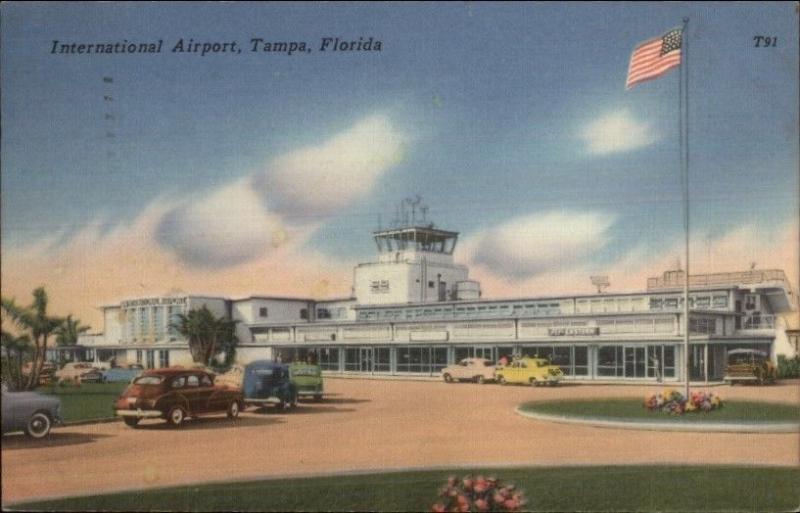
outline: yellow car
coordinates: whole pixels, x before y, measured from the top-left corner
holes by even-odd
[[[509,383],[517,383],[528,384],[535,386],[542,384],[556,385],[564,376],[563,372],[558,366],[550,364],[547,359],[524,357],[514,360],[510,365],[498,367],[496,371],[496,379],[502,385]]]

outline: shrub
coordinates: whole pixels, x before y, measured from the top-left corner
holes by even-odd
[[[792,358],[788,358],[784,355],[778,355],[777,375],[778,379],[796,378],[800,377],[800,354]]]

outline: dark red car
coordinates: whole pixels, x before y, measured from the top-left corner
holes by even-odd
[[[122,418],[128,426],[135,427],[141,419],[162,418],[175,427],[180,426],[187,417],[195,417],[207,414],[226,413],[229,418],[236,418],[244,406],[242,391],[227,387],[214,385],[214,375],[203,370],[178,368],[173,367],[146,371],[132,382],[115,403],[115,413]]]

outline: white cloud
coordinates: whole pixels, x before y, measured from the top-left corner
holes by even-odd
[[[573,264],[603,247],[608,239],[607,233],[615,221],[615,216],[600,212],[584,212],[552,211],[516,218],[496,227],[476,233],[466,239],[462,252],[472,263],[490,269],[502,269],[505,276],[515,279],[525,279],[539,274],[551,272],[565,265]]]
[[[536,295],[590,293],[596,292],[589,279],[590,275],[608,275],[611,283],[610,292],[639,291],[645,288],[648,277],[660,276],[664,271],[674,269],[677,263],[684,261],[684,242],[682,237],[673,237],[657,245],[642,244],[635,246],[613,261],[603,264],[593,260],[591,256],[575,261],[554,262],[546,269],[535,275],[511,275],[494,263],[474,266],[470,269],[472,278],[481,281],[484,295],[491,297],[516,297]],[[713,236],[703,233],[695,233],[690,242],[691,273],[732,272],[747,270],[754,261],[757,269],[783,269],[795,288],[798,281],[798,263],[800,259],[797,241],[798,226],[795,221],[775,225],[766,230],[753,225],[743,225]]]
[[[270,205],[279,213],[291,216],[320,216],[331,215],[352,202],[365,196],[385,173],[401,160],[406,137],[397,130],[386,116],[375,115],[361,120],[345,131],[316,146],[306,147],[274,159],[264,172],[255,178],[257,186],[270,201]]]
[[[202,266],[224,267],[238,264],[268,251],[272,240],[282,230],[280,218],[267,210],[263,200],[253,189],[250,178],[244,178],[213,192],[190,198],[167,211],[156,228],[155,237],[160,244],[169,249],[187,263]]]
[[[637,121],[626,109],[609,113],[591,122],[582,129],[581,135],[587,145],[588,152],[597,155],[602,155],[630,151],[650,145],[658,140],[659,136],[652,123]]]
[[[404,139],[385,116],[372,116],[361,120],[345,131],[316,146],[306,147],[275,158],[265,171],[251,174],[215,191],[199,194],[169,207],[156,228],[155,237],[160,244],[190,265],[219,268],[233,266],[263,256],[288,243],[296,245],[308,238],[318,226],[320,216],[331,215],[371,191],[379,178],[401,158]]]

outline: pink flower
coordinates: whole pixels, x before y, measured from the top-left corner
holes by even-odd
[[[478,511],[487,511],[489,507],[488,502],[484,499],[477,499],[475,502],[475,507],[476,507]]]
[[[504,502],[505,498],[503,495],[498,492],[496,492],[493,496],[493,501],[498,504],[502,504]]]
[[[473,481],[471,478],[467,477],[468,478],[464,478],[463,482],[463,486],[465,490],[469,491],[472,487],[473,483]]]
[[[478,494],[482,494],[487,490],[487,486],[486,485],[479,482],[474,486],[474,492]]]
[[[447,486],[449,487],[453,487],[455,486],[457,481],[456,477],[452,476],[450,476],[447,481]]]
[[[469,502],[466,496],[462,495],[458,495],[457,498],[457,502],[459,505],[466,504],[467,504],[468,506]]]
[[[515,511],[518,507],[519,505],[517,501],[513,499],[507,499],[503,504],[507,511]]]
[[[446,509],[444,505],[440,503],[437,503],[432,506],[432,512],[437,513],[445,513]]]

